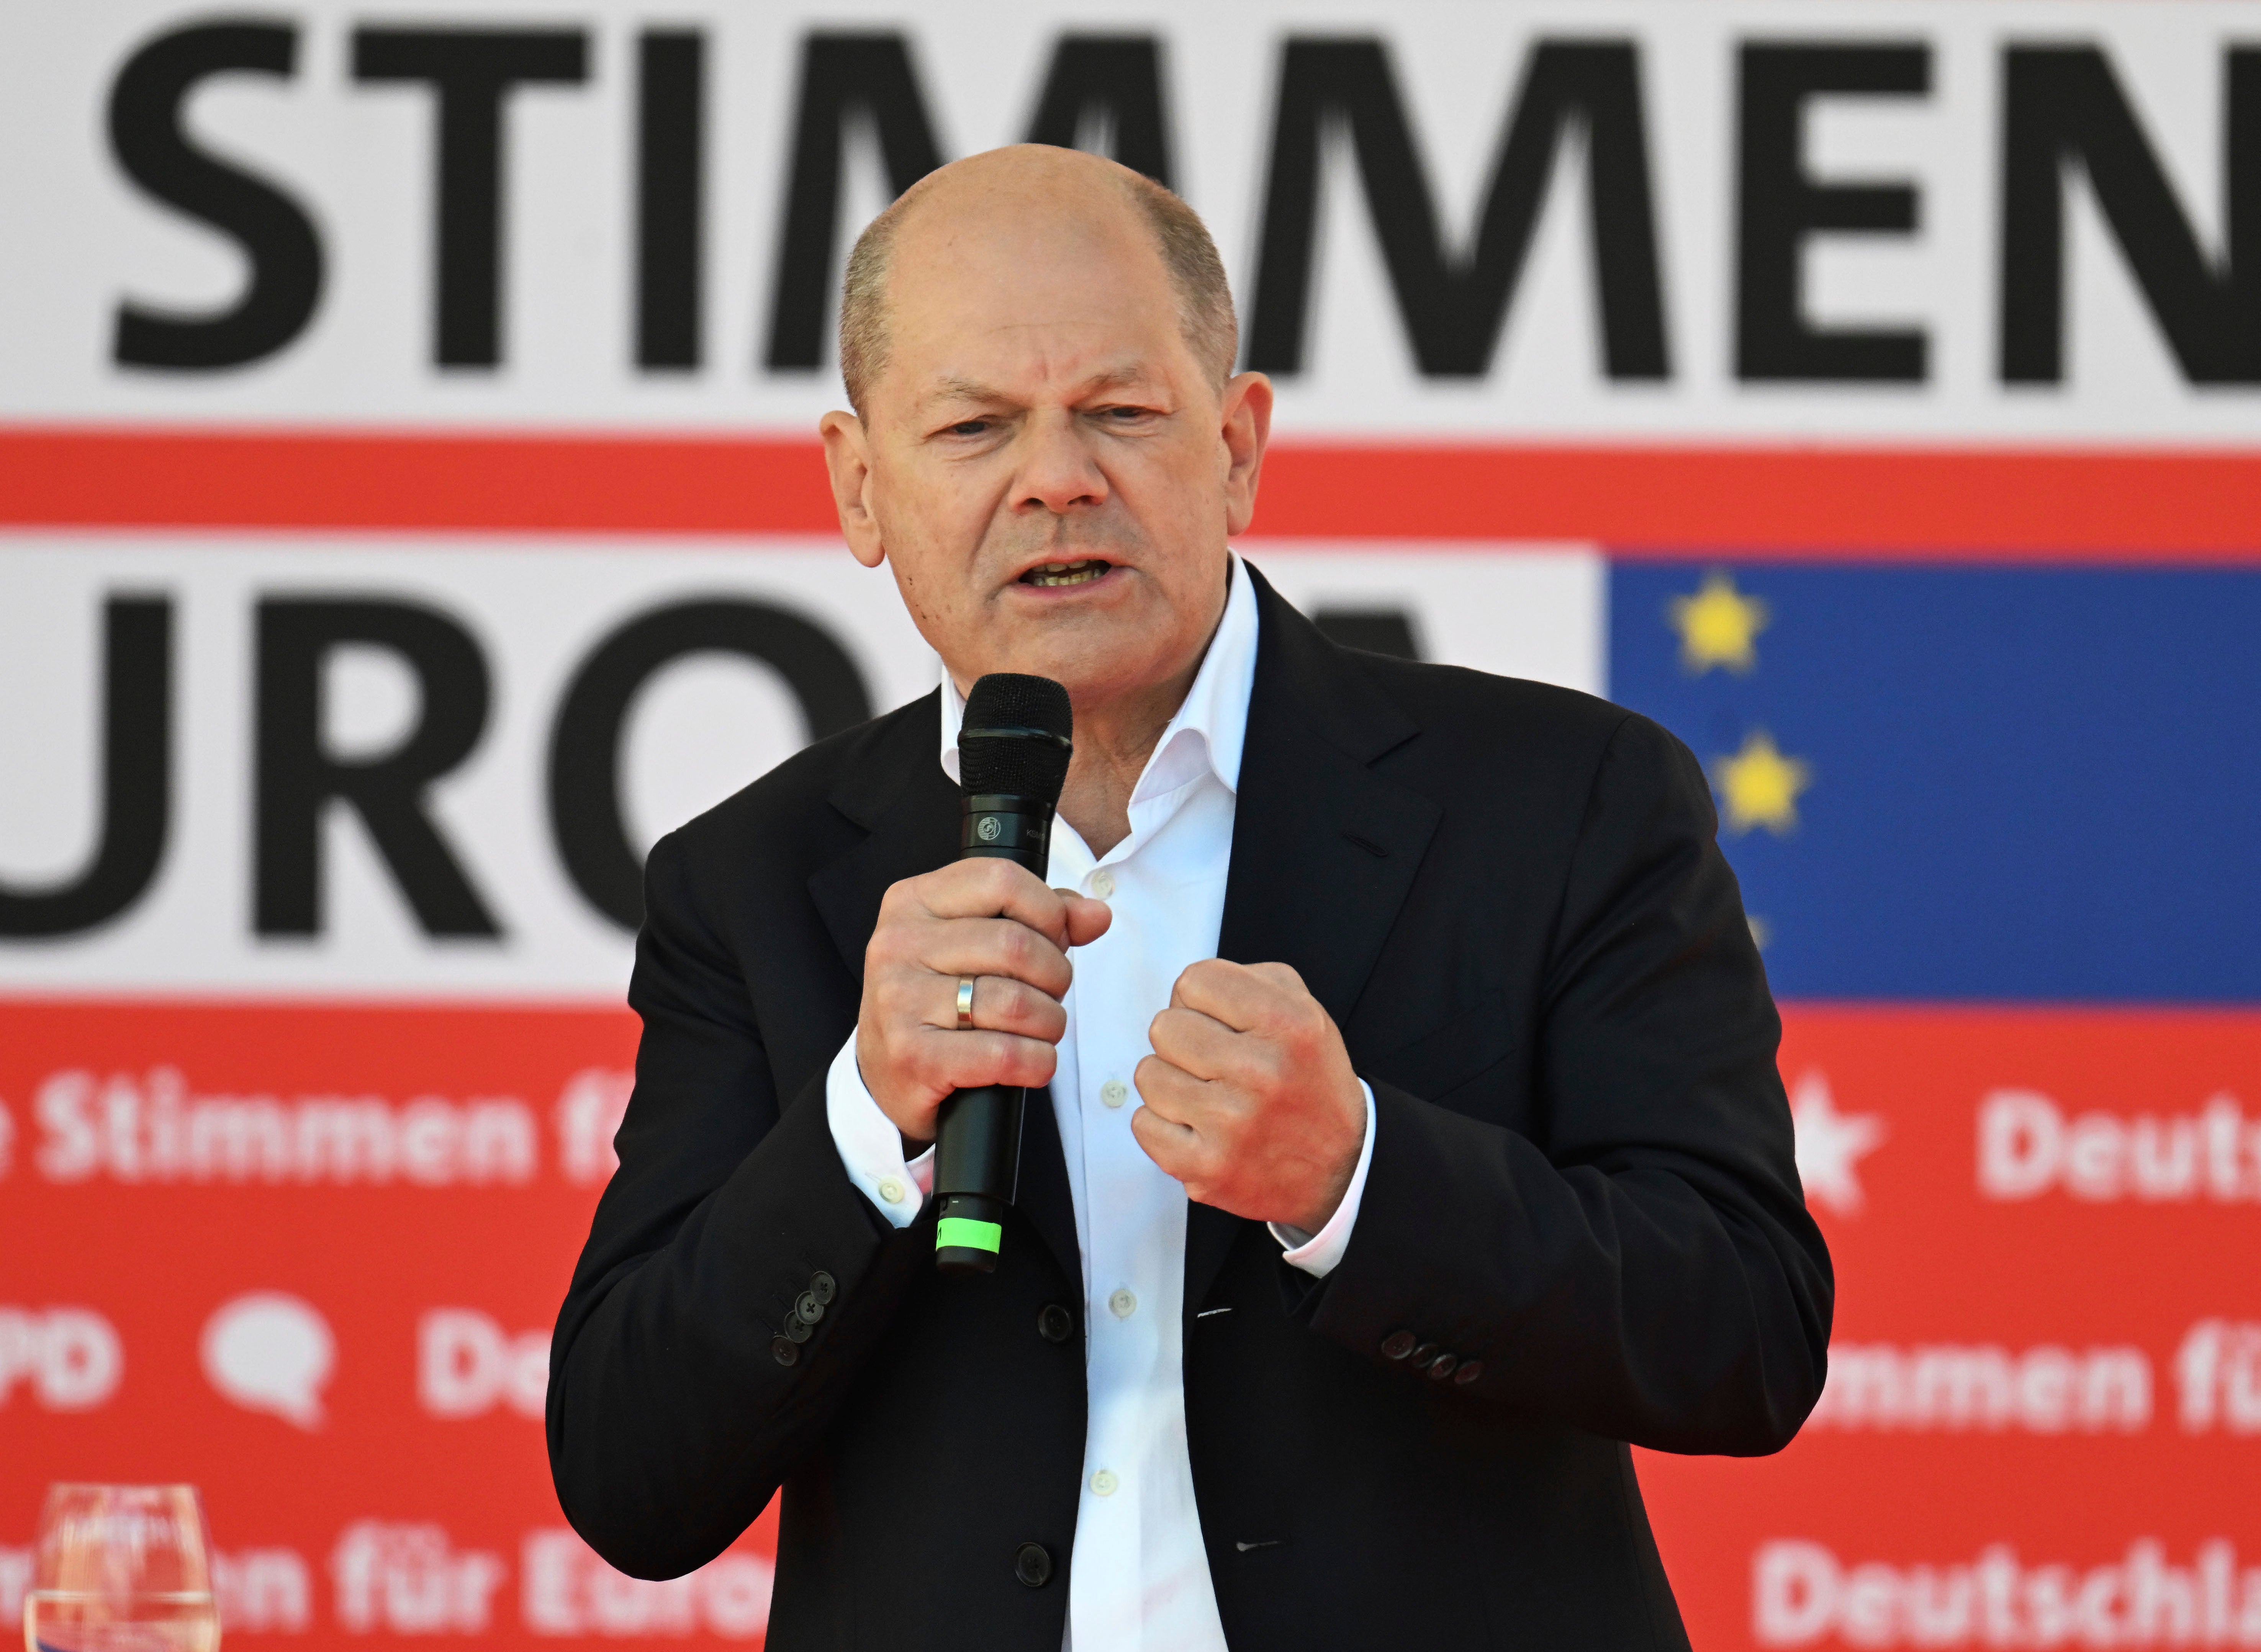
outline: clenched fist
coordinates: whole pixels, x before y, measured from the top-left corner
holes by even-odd
[[[1238,1215],[1316,1232],[1331,1218],[1346,1191],[1364,1145],[1365,1097],[1337,1027],[1292,968],[1279,963],[1245,965],[1210,959],[1188,966],[1174,984],[1171,1003],[1150,1024],[1152,1054],[1141,1060],[1133,1075],[1145,1104],[1130,1121],[1137,1139],[1158,1166],[1184,1184],[1191,1198]]]
[[[866,952],[856,1045],[858,1064],[866,1088],[908,1144],[930,1143],[937,1134],[936,1110],[952,1090],[993,1084],[1035,1087],[1050,1082],[1066,1018],[1061,1002],[1073,976],[1066,949],[1097,939],[1109,928],[1112,914],[1103,903],[1071,892],[1050,889],[1027,870],[1004,859],[963,860],[890,887]],[[958,1031],[956,1006],[959,979],[974,976],[973,1030]]]

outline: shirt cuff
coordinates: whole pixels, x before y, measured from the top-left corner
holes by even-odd
[[[1283,1261],[1316,1277],[1324,1278],[1339,1265],[1348,1246],[1367,1182],[1375,1132],[1376,1110],[1372,1088],[1361,1079],[1360,1086],[1365,1100],[1365,1133],[1360,1153],[1349,1184],[1334,1213],[1315,1235],[1275,1221],[1267,1225],[1275,1239],[1285,1247]]]
[[[933,1150],[930,1146],[914,1161],[905,1161],[901,1134],[867,1091],[856,1059],[856,1037],[852,1031],[827,1073],[826,1096],[828,1119],[835,1144],[850,1180],[894,1228],[905,1228],[916,1217],[933,1183]]]

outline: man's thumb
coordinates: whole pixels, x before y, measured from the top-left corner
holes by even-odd
[[[1066,910],[1069,930],[1069,941],[1072,945],[1087,945],[1106,933],[1112,923],[1112,909],[1102,901],[1076,894],[1065,892],[1066,895]]]

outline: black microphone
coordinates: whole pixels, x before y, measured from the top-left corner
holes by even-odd
[[[1043,879],[1048,869],[1050,829],[1072,756],[1072,707],[1065,687],[1044,677],[993,672],[978,679],[968,699],[959,739],[962,808],[959,858],[1010,858]],[[1023,1088],[997,1085],[954,1091],[940,1107],[933,1189],[937,1203],[937,1266],[945,1273],[990,1273],[996,1266],[1006,1207],[1015,1203],[1026,1093]]]

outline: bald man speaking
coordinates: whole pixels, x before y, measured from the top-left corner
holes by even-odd
[[[607,1560],[640,1577],[677,1577],[720,1554],[783,1489],[771,1647],[1051,1652],[1685,1647],[1626,1449],[1765,1454],[1790,1440],[1821,1390],[1833,1277],[1795,1175],[1773,1008],[1697,762],[1656,725],[1599,699],[1332,645],[1227,546],[1253,520],[1274,398],[1261,375],[1232,373],[1237,332],[1221,262],[1198,218],[1167,190],[1104,159],[1033,145],[980,154],[929,175],[871,225],[851,255],[841,312],[841,361],[851,406],[821,427],[843,535],[859,562],[883,564],[947,673],[937,693],[808,749],[652,849],[630,1000],[644,1028],[618,1158],[554,1337],[547,1440],[564,1512]],[[1054,678],[1072,698],[1074,739],[1044,879],[1001,859],[958,861],[958,736],[967,690],[1000,671]],[[1018,1182],[994,1274],[938,1274],[932,1162],[938,1107],[955,1088],[1030,1086]]]

